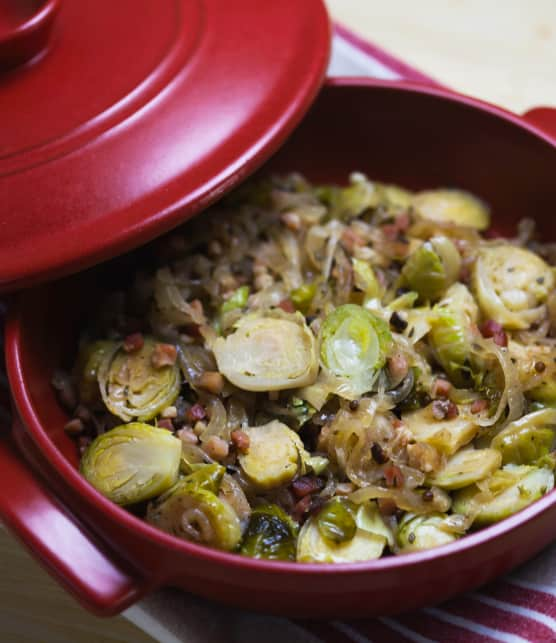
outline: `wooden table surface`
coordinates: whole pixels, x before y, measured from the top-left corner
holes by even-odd
[[[491,0],[337,0],[326,0],[334,18],[440,81],[462,92],[475,95],[518,112],[540,104],[556,105],[556,0],[507,0],[503,3]],[[4,530],[0,529],[0,640],[4,643],[146,643],[153,640],[123,618],[99,619],[92,617],[73,602]]]

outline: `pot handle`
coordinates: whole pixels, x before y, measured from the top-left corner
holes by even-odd
[[[24,461],[8,432],[4,430],[0,435],[0,469],[3,486],[0,492],[0,519],[63,586],[87,609],[100,616],[110,616],[120,612],[141,598],[149,589],[147,582],[121,564],[116,563],[71,515],[35,475]]]
[[[556,141],[556,108],[547,107],[543,106],[544,107],[537,107],[530,110],[523,114],[523,119],[528,122],[534,125],[547,134],[551,138]]]

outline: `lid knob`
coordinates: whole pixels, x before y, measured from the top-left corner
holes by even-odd
[[[0,71],[9,70],[30,60],[46,47],[52,26],[60,4],[60,0],[0,0]]]

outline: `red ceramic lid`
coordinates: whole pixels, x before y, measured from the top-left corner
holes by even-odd
[[[258,0],[99,0],[28,0],[41,11],[41,5],[58,5],[48,48],[25,64],[0,63],[0,290],[4,291],[80,269],[143,243],[169,229],[206,206],[260,165],[283,141],[305,113],[322,82],[328,60],[330,37],[328,17],[321,0],[262,2]]]

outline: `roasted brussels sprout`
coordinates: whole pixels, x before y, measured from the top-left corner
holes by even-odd
[[[121,344],[117,344],[110,350],[106,351],[98,369],[98,380],[103,401],[107,408],[115,415],[125,421],[136,419],[143,421],[151,419],[174,402],[178,395],[181,384],[178,364],[170,364],[157,368],[153,364],[153,355],[156,351],[157,343],[153,338],[145,338],[141,349],[129,353],[124,351]]]
[[[457,283],[449,287],[445,297],[434,308],[429,318],[431,327],[429,338],[436,358],[452,382],[459,386],[464,386],[469,384],[471,373],[468,365],[471,348],[472,336],[471,324],[477,321],[478,315],[478,310],[471,294],[463,284]]]
[[[333,218],[346,219],[351,219],[360,215],[370,208],[376,207],[380,202],[380,194],[376,184],[368,180],[367,177],[359,173],[352,173],[350,176],[350,184],[348,187],[340,188],[330,192],[331,199],[329,199],[330,209],[330,213]]]
[[[463,488],[481,480],[489,476],[501,466],[502,462],[502,458],[498,450],[492,449],[477,449],[468,448],[459,451],[450,458],[441,469],[429,478],[429,483],[441,488],[451,490]]]
[[[486,484],[486,490],[480,489],[474,485],[456,492],[452,509],[456,513],[474,516],[474,524],[485,525],[499,521],[519,511],[552,490],[554,486],[554,473],[549,469],[530,466],[506,465],[481,485]]]
[[[318,524],[318,516],[313,516],[305,523],[300,532],[297,545],[297,560],[301,562],[328,563],[355,562],[379,558],[391,538],[391,534],[378,513],[375,503],[361,505],[356,509],[355,518],[357,528],[352,538],[341,542],[337,542],[323,536]],[[373,527],[373,532],[368,528]]]
[[[413,207],[419,215],[427,219],[443,223],[452,223],[472,227],[482,231],[489,226],[490,217],[488,209],[484,203],[466,191],[442,189],[421,192],[415,195],[412,202]]]
[[[406,552],[432,548],[454,542],[459,536],[454,532],[447,521],[447,516],[440,513],[436,513],[416,516],[408,512],[403,518],[399,526],[396,536],[397,542],[402,551]]]
[[[382,184],[378,184],[378,187],[381,199],[381,203],[385,205],[388,208],[400,211],[406,211],[412,206],[413,198],[413,194],[409,191],[394,185]]]
[[[198,486],[185,479],[178,482],[169,490],[149,505],[146,518],[148,522],[166,532],[181,538],[227,551],[235,549],[241,539],[241,528],[239,519],[235,512],[228,503],[207,489]]]
[[[133,422],[113,429],[97,437],[86,450],[81,461],[80,468],[83,475],[98,491],[117,504],[126,505],[137,503],[154,497],[164,492],[176,482],[179,470],[181,453],[181,442],[168,431],[137,422]]]
[[[249,286],[242,286],[232,293],[232,295],[228,299],[223,302],[220,309],[220,313],[224,314],[233,310],[243,308],[247,303],[249,295]]]
[[[321,344],[320,353],[322,363],[333,375],[348,382],[349,394],[356,397],[370,390],[378,372],[384,365],[392,344],[392,338],[386,322],[360,306],[353,304],[346,304],[335,309],[324,321],[321,328],[320,339]]]
[[[291,291],[290,297],[294,305],[301,313],[306,314],[317,291],[317,285],[314,281],[313,283],[306,283]]]
[[[244,428],[249,438],[249,447],[248,452],[239,456],[239,462],[248,479],[262,489],[267,489],[284,484],[292,480],[309,457],[299,436],[284,424],[277,420],[274,420],[265,425]]]
[[[472,287],[484,316],[488,319],[493,319],[507,329],[527,329],[532,324],[539,321],[545,314],[545,302],[549,293],[554,287],[554,276],[549,266],[537,255],[523,248],[510,245],[496,245],[482,248],[479,252],[472,273]]]
[[[357,527],[355,517],[356,507],[346,499],[337,497],[327,503],[318,514],[317,519],[317,526],[322,537],[337,543],[345,542],[352,539],[355,534]]]
[[[510,340],[508,344],[508,351],[518,373],[520,383],[528,398],[549,405],[556,405],[556,363],[554,359],[554,347],[547,345],[539,345],[535,343],[526,345]]]
[[[298,528],[295,522],[277,505],[262,505],[253,510],[240,547],[240,553],[255,558],[273,560],[296,560],[296,543]]]
[[[356,258],[352,258],[353,274],[355,286],[364,293],[365,299],[372,299],[380,296],[383,290],[379,282],[371,265],[364,261]]]
[[[191,465],[192,472],[182,478],[182,481],[196,488],[204,489],[216,494],[219,492],[222,479],[225,473],[225,467],[216,463],[209,464],[199,464]]]
[[[115,342],[107,340],[101,340],[87,344],[81,348],[77,363],[76,372],[77,385],[79,396],[79,400],[82,404],[93,405],[97,403],[101,398],[98,379],[98,373],[100,365],[106,353],[113,350],[116,346]]]
[[[452,419],[437,420],[433,417],[432,404],[422,409],[404,414],[402,419],[417,441],[430,444],[447,455],[452,455],[462,447],[470,442],[478,432],[479,428],[474,419],[465,407],[460,407],[459,415]]]
[[[500,451],[504,464],[512,463],[519,465],[531,464],[546,455],[556,447],[556,409],[548,408],[536,411],[510,423],[499,433],[494,437],[491,443],[491,448]]]
[[[266,316],[255,314],[244,316],[235,326],[235,332],[225,338],[220,337],[215,342],[213,348],[219,370],[227,379],[239,388],[250,391],[271,391],[295,388],[312,384],[316,378],[318,369],[314,336],[307,326],[301,313],[289,314],[277,312]]]
[[[436,300],[457,280],[461,266],[461,257],[453,242],[448,237],[436,236],[423,243],[412,253],[402,268],[402,277],[411,290],[416,291],[423,300]]]

